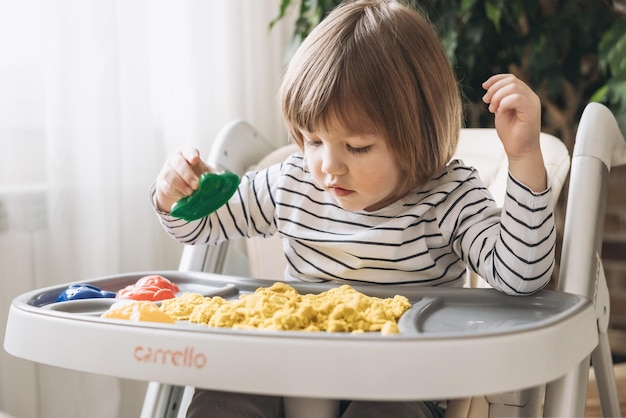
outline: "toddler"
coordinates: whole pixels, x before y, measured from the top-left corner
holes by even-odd
[[[194,149],[179,150],[168,157],[151,191],[153,203],[167,232],[184,244],[215,244],[234,238],[280,234],[288,265],[284,276],[290,280],[358,284],[462,287],[467,268],[479,274],[494,288],[509,295],[527,295],[542,289],[549,281],[554,264],[556,234],[549,185],[540,147],[541,107],[539,99],[527,85],[512,75],[498,73],[484,82],[484,100],[495,117],[495,125],[509,160],[509,174],[504,205],[499,208],[473,168],[452,159],[462,124],[462,104],[456,78],[435,29],[422,15],[397,1],[359,0],[340,5],[312,31],[293,57],[285,73],[279,98],[287,130],[301,150],[278,165],[244,175],[236,193],[228,203],[206,217],[191,223],[168,215],[174,202],[194,192],[201,173],[212,170]],[[282,417],[282,400],[278,397],[197,390],[187,417],[216,416]],[[434,402],[346,402],[342,402],[342,417],[442,417],[443,409]]]

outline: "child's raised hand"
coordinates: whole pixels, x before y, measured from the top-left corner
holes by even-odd
[[[204,172],[211,171],[209,166],[203,162],[197,149],[187,148],[173,153],[169,155],[158,176],[156,182],[156,204],[158,209],[166,212],[170,212],[172,205],[178,200],[191,194],[198,188],[199,182],[199,176]]]
[[[541,105],[538,96],[523,82],[511,74],[499,74],[491,77],[483,83],[486,93],[483,97],[483,101],[489,105],[489,111],[495,115],[495,126],[510,159],[522,155],[528,151],[535,151],[539,144],[539,137],[541,126]]]
[[[539,141],[541,126],[541,105],[540,100],[530,87],[513,75],[509,74],[499,74],[491,77],[483,83],[486,93],[483,97],[483,101],[489,105],[489,111],[495,115],[495,127],[506,151],[509,162],[509,169],[512,175],[532,189],[537,192],[545,190],[547,184],[544,164]]]

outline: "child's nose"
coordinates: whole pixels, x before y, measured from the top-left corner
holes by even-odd
[[[346,170],[346,166],[341,156],[338,152],[330,150],[326,150],[323,157],[322,166],[322,171],[327,174],[333,175],[337,175],[344,174]]]

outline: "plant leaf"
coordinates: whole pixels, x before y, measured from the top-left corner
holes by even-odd
[[[291,6],[292,0],[281,0],[281,2],[279,8],[279,12],[278,16],[273,19],[269,24],[269,28],[272,29],[278,21],[282,20],[285,16],[288,9]]]
[[[500,32],[501,28],[501,24],[502,10],[495,4],[489,1],[485,1],[485,12],[487,17],[494,25],[497,32]]]
[[[608,85],[604,85],[594,92],[592,96],[590,97],[589,101],[592,102],[596,102],[603,103],[607,100],[608,94]]]
[[[465,14],[469,12],[474,6],[476,4],[477,0],[462,0],[459,12],[461,14]]]

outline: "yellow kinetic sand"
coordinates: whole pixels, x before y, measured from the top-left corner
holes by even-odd
[[[380,332],[384,334],[398,333],[397,320],[411,306],[407,297],[397,295],[392,298],[380,298],[367,296],[346,285],[331,289],[321,293],[301,295],[292,287],[284,283],[278,282],[267,288],[259,288],[252,294],[243,295],[237,300],[227,301],[220,297],[209,298],[189,293],[162,303],[161,310],[174,318],[207,325],[213,327],[227,327],[240,329],[293,330],[360,333],[361,332]]]

